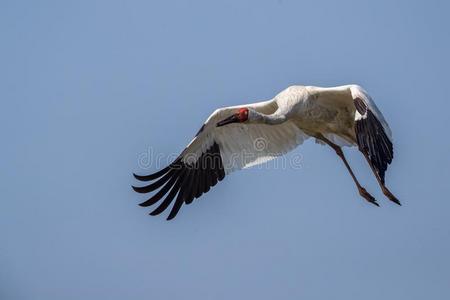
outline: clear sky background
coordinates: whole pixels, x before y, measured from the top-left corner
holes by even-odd
[[[221,3],[178,1],[0,1],[0,144],[0,299],[406,299],[450,299],[450,143],[448,138],[450,25],[447,1],[225,1]],[[131,191],[132,172],[147,173],[157,169],[153,166],[143,168],[139,157],[151,150],[166,156],[180,152],[215,108],[268,99],[291,84],[332,86],[350,83],[361,84],[373,97],[393,129],[395,158],[387,173],[387,184],[403,203],[402,208],[385,200],[361,154],[355,149],[344,149],[359,178],[382,205],[379,209],[361,199],[343,165],[332,150],[309,141],[287,156],[302,155],[301,169],[271,167],[235,172],[191,206],[184,206],[175,221],[146,215],[150,210],[136,206],[146,198]]]

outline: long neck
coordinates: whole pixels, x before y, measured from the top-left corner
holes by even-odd
[[[275,125],[284,123],[287,119],[286,116],[278,111],[277,111],[272,114],[266,115],[267,114],[259,113],[257,111],[257,123],[261,123],[271,125]]]

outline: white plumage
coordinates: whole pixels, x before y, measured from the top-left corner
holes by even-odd
[[[246,107],[262,112],[269,112],[271,103],[262,102],[261,103],[218,109],[209,117],[201,133],[193,139],[186,149],[182,153],[184,162],[189,164],[197,160],[199,156],[215,142],[219,145],[221,156],[226,174],[244,168],[253,166],[259,163],[263,163],[276,157],[285,154],[303,142],[303,141],[309,137],[294,124],[288,121],[278,125],[258,124],[251,124],[235,123],[220,127],[215,126],[218,122],[230,115],[238,109]],[[258,148],[257,142],[265,144]]]
[[[195,137],[173,163],[159,172],[145,176],[134,175],[138,180],[145,181],[157,180],[151,184],[143,187],[133,187],[137,192],[146,193],[160,189],[153,197],[140,204],[145,207],[154,204],[165,196],[165,200],[150,214],[155,215],[163,212],[175,198],[175,202],[168,219],[175,217],[183,203],[188,204],[206,192],[226,175],[233,171],[263,163],[291,151],[310,137],[315,138],[319,143],[331,146],[344,162],[360,193],[369,202],[378,205],[374,198],[359,184],[341,150],[341,146],[357,146],[366,158],[384,193],[389,199],[399,204],[398,199],[384,186],[384,173],[393,157],[392,136],[391,131],[383,116],[367,92],[356,84],[327,88],[308,86],[291,86],[268,101],[217,109],[206,121]]]

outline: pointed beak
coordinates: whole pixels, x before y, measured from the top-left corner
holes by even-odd
[[[216,126],[219,127],[232,123],[238,123],[240,122],[238,114],[234,114],[229,117],[217,123]]]

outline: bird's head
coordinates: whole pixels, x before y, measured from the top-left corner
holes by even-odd
[[[219,127],[229,124],[234,123],[241,123],[245,122],[249,120],[250,112],[248,108],[239,108],[235,113],[228,117],[217,123],[216,126]]]

